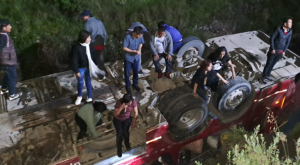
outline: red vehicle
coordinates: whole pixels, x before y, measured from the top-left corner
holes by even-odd
[[[132,147],[132,151],[124,152],[122,158],[116,157],[116,145],[115,132],[112,122],[112,113],[109,111],[103,114],[103,125],[96,127],[101,136],[96,140],[85,139],[77,143],[75,142],[78,129],[74,121],[74,114],[79,107],[73,104],[76,97],[76,79],[72,71],[59,73],[20,83],[18,89],[24,91],[27,95],[14,102],[5,101],[4,94],[1,98],[3,112],[0,117],[7,118],[9,122],[0,126],[7,128],[12,127],[16,130],[9,135],[5,132],[0,132],[2,139],[13,139],[11,144],[4,140],[0,142],[8,144],[0,151],[0,161],[9,164],[16,164],[18,160],[29,163],[64,165],[95,164],[103,165],[108,164],[128,164],[137,165],[150,163],[158,159],[162,154],[167,153],[171,154],[175,162],[179,161],[179,152],[188,145],[196,145],[198,141],[236,124],[241,124],[248,130],[252,130],[256,125],[261,125],[262,132],[269,133],[274,131],[275,123],[268,122],[268,117],[273,117],[280,122],[284,121],[283,116],[294,110],[294,93],[295,89],[294,76],[300,72],[300,57],[291,51],[287,52],[285,57],[275,66],[271,74],[275,81],[264,85],[258,81],[266,61],[266,54],[269,48],[268,41],[270,37],[259,31],[252,31],[209,39],[205,44],[196,37],[188,37],[183,40],[184,44],[177,54],[176,70],[171,74],[172,79],[157,79],[152,66],[151,59],[143,58],[144,74],[140,76],[139,84],[142,89],[142,93],[134,93],[135,98],[139,105],[138,128],[131,129],[130,142]],[[226,46],[238,76],[236,80],[231,80],[230,71],[224,75],[230,81],[230,85],[220,85],[219,90],[212,94],[210,104],[206,105],[203,100],[194,98],[190,88],[185,85],[187,81],[191,79],[201,61],[219,46]],[[123,63],[119,61],[113,63],[107,63],[105,67],[108,74],[108,80],[101,82],[93,80],[93,98],[103,100],[110,110],[114,109],[115,101],[121,97],[125,90],[123,86]],[[16,158],[14,153],[23,148],[28,148]],[[38,157],[32,152],[27,151],[31,149],[40,151]]]

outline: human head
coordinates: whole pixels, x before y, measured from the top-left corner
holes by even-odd
[[[161,157],[161,163],[164,165],[175,165],[174,161],[173,160],[171,155],[167,153],[165,155],[164,153]]]
[[[4,19],[1,19],[0,22],[0,27],[1,31],[7,32],[11,32],[12,27],[11,26],[8,20]]]
[[[133,36],[134,34],[136,38],[141,38],[142,37],[144,32],[142,27],[138,26],[136,27],[135,27],[133,31]]]
[[[102,102],[94,102],[93,105],[95,111],[102,113],[106,110],[107,110],[106,104]]]
[[[295,83],[297,83],[300,79],[300,71],[295,77]]]
[[[209,60],[204,60],[200,65],[200,69],[207,71],[211,71],[212,69],[212,62]]]
[[[158,29],[160,27],[164,27],[165,23],[166,24],[164,21],[160,21],[158,24]]]
[[[127,105],[131,105],[133,100],[133,99],[131,95],[132,94],[124,94],[122,100],[121,101],[122,105],[124,103]]]
[[[78,37],[78,42],[81,43],[90,43],[91,41],[91,35],[88,31],[84,30],[81,30]]]
[[[227,49],[223,46],[221,47],[219,47],[216,51],[217,56],[218,54],[218,59],[219,57],[222,58],[227,54]]]
[[[158,28],[157,33],[160,38],[164,36],[165,34],[165,27],[162,26]]]
[[[292,19],[294,18],[287,16],[289,17],[287,17],[283,20],[284,24],[283,26],[288,29],[291,29],[292,27]]]
[[[91,16],[92,18],[92,12],[90,10],[84,9],[86,10],[82,10],[84,11],[78,16],[81,17],[84,22],[86,22],[88,18],[89,19]]]

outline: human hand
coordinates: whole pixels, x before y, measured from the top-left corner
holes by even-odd
[[[277,52],[274,50],[270,53],[275,54]]]
[[[285,52],[283,52],[282,55],[285,56]]]
[[[193,96],[197,99],[200,97],[196,94],[198,93],[193,93]]]
[[[231,79],[236,79],[236,75],[234,75],[236,74],[232,75]]]
[[[132,124],[132,128],[136,128],[137,126],[135,120]]]
[[[167,60],[171,61],[172,59],[171,55],[167,55]]]
[[[225,80],[223,80],[223,83],[227,84],[228,85],[229,85],[229,81]]]
[[[155,62],[156,61],[160,58],[158,57],[160,56],[156,55],[153,57]]]
[[[76,74],[76,77],[80,78],[81,76],[79,72]]]
[[[137,55],[140,55],[141,53],[140,49],[139,51],[138,49],[136,52]]]

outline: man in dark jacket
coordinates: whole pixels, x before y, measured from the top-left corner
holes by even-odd
[[[278,27],[277,29],[272,35],[270,39],[270,49],[268,55],[267,62],[264,68],[262,76],[262,82],[265,84],[267,84],[267,80],[272,82],[273,80],[274,79],[270,78],[270,74],[273,69],[273,68],[277,62],[281,59],[282,56],[285,56],[285,53],[289,45],[292,35],[292,18],[288,17],[284,20],[284,23],[282,27]]]
[[[16,67],[17,65],[17,57],[14,46],[14,43],[10,36],[10,33],[12,28],[8,20],[0,20],[0,26],[1,30],[0,37],[0,57],[1,71],[5,72],[5,74],[2,83],[2,87],[1,92],[4,93],[9,93],[9,100],[13,100],[18,98],[19,96],[20,98],[21,93],[16,94],[15,88],[17,79]]]

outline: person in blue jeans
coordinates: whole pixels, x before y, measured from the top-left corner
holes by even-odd
[[[159,60],[161,57],[165,58],[166,66],[166,68],[165,77],[171,79],[170,74],[172,70],[172,59],[171,55],[173,54],[173,43],[172,38],[168,36],[168,33],[166,33],[165,27],[159,27],[155,34],[156,35],[152,37],[151,48],[154,56],[153,57],[153,62],[155,66],[155,70],[158,74],[158,79],[162,77],[163,75],[160,65]]]
[[[137,25],[132,32],[130,32],[125,36],[123,44],[123,50],[125,53],[124,68],[124,72],[126,88],[127,93],[131,94],[131,82],[129,78],[131,69],[133,70],[133,82],[132,86],[136,91],[140,91],[140,89],[138,85],[138,74],[141,57],[141,50],[143,43],[144,45],[143,32],[144,32],[142,27],[138,26]]]
[[[166,23],[162,21],[158,23],[158,28],[161,27],[165,27],[166,31],[169,33],[170,33],[171,36],[173,41],[173,48],[172,53],[176,53],[180,50],[179,49],[182,45],[182,36],[180,32],[175,28],[166,24]]]
[[[72,52],[72,69],[76,75],[78,82],[77,86],[78,90],[78,96],[75,102],[75,106],[81,104],[82,96],[82,91],[84,83],[85,80],[85,82],[87,90],[88,97],[86,101],[88,102],[92,102],[92,85],[91,81],[93,76],[97,77],[94,73],[98,70],[96,65],[97,65],[99,61],[97,59],[96,53],[91,43],[90,45],[91,39],[91,35],[88,31],[84,30],[82,30],[79,34],[78,39],[78,43],[73,47]]]
[[[16,52],[14,47],[14,43],[11,37],[10,38],[10,34],[12,27],[8,20],[0,20],[0,30],[1,28],[0,35],[0,57],[1,71],[4,71],[5,73],[4,77],[2,82],[1,93],[9,93],[9,97],[8,100],[12,100],[16,99],[22,95],[22,93],[16,93],[15,86],[16,88],[17,75],[16,68],[18,64],[17,61],[17,57]]]

